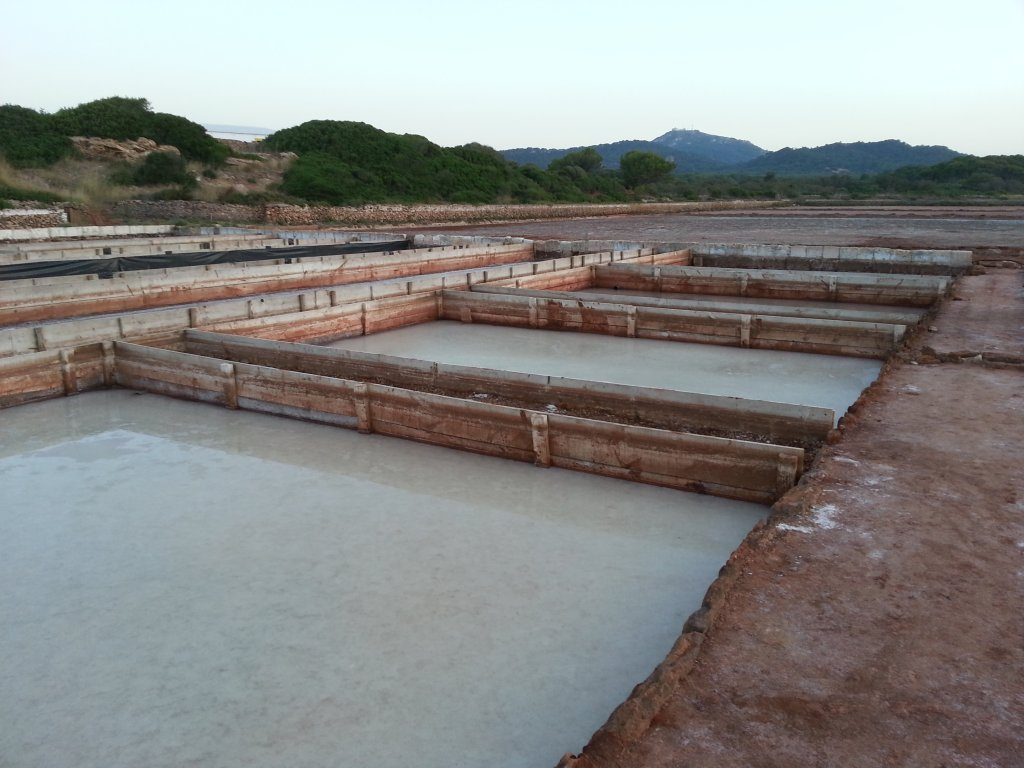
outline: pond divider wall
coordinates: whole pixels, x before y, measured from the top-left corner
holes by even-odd
[[[912,250],[875,247],[824,246],[816,245],[696,244],[691,246],[694,266],[738,268],[754,269],[759,268],[795,270],[861,272],[930,275],[960,275],[973,265],[972,251],[958,250]]]
[[[645,306],[572,298],[543,298],[534,296],[442,290],[440,318],[445,319],[517,327],[584,332],[629,337],[714,344],[730,346],[879,358],[886,356],[901,340],[906,330],[906,325],[720,312]]]
[[[394,278],[526,261],[533,259],[532,245],[499,246],[325,256],[297,259],[291,264],[276,260],[116,273],[111,279],[101,279],[94,275],[0,282],[0,324],[20,323],[173,305],[191,301],[209,301],[258,294]]]
[[[173,350],[116,342],[114,381],[121,386],[261,412],[301,418],[495,456],[751,501],[770,503],[794,485],[803,469],[804,449],[628,425],[492,404],[377,384],[211,358]]]
[[[953,280],[946,277],[914,275],[885,275],[852,273],[681,266],[650,266],[630,265],[602,265],[595,270],[595,287],[602,288],[782,299],[810,300],[927,307],[946,294]]]
[[[597,410],[615,420],[641,420],[649,426],[672,429],[752,433],[773,440],[824,441],[834,422],[835,414],[831,409],[601,382],[458,365],[304,344],[286,343],[188,329],[183,336],[184,351],[208,357],[347,379],[367,380],[408,389],[441,390],[446,394],[470,398],[479,394],[522,401],[540,410],[547,407]]]
[[[474,292],[501,294],[549,299],[558,299],[611,302],[620,304],[669,309],[684,309],[711,312],[729,312],[743,314],[759,314],[783,317],[796,317],[905,325],[913,325],[921,319],[922,311],[914,308],[880,307],[870,309],[848,308],[840,304],[828,307],[795,305],[772,303],[768,300],[763,303],[730,300],[729,297],[713,300],[685,298],[685,295],[667,294],[660,296],[633,295],[609,289],[598,289],[587,286],[576,289],[580,292],[508,287],[490,284],[476,284],[471,287]]]

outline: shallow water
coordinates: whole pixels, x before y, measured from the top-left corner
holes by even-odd
[[[332,342],[329,346],[456,364],[731,396],[832,408],[838,419],[877,376],[882,366],[879,360],[655,340],[441,321]]]
[[[398,440],[149,395],[111,390],[0,411],[0,762],[18,766],[410,766],[552,766],[565,751],[575,751],[665,655],[723,561],[765,510],[755,505],[512,462]]]

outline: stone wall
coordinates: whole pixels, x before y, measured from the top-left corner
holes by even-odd
[[[49,204],[32,201],[8,201],[9,208],[0,209],[0,230],[26,229],[61,226],[67,223],[67,212],[62,208],[56,208]]]
[[[257,206],[178,200],[161,201],[127,200],[115,204],[112,209],[112,215],[119,220],[128,221],[146,221],[173,222],[177,221],[198,222],[260,223],[264,220],[262,206]]]
[[[471,205],[437,204],[402,205],[382,204],[353,207],[331,206],[299,206],[279,204],[252,206],[186,201],[136,201],[116,203],[112,213],[119,219],[130,221],[192,221],[259,223],[281,226],[315,226],[323,224],[372,227],[410,225],[487,223],[491,222],[573,218],[589,216],[689,212],[716,210],[760,208],[783,204],[783,201],[739,201],[660,203],[606,204]]]

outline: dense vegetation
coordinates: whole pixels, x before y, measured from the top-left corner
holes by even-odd
[[[938,165],[907,167],[883,174],[833,174],[826,176],[781,176],[774,174],[687,175],[668,179],[647,189],[647,193],[667,198],[688,200],[711,199],[782,199],[805,200],[818,198],[832,200],[888,199],[911,202],[916,200],[929,201],[953,200],[967,198],[1001,198],[1024,195],[1024,156],[959,157]]]
[[[730,170],[728,165],[700,154],[673,147],[657,142],[638,140],[629,140],[597,145],[592,147],[601,157],[606,168],[615,169],[619,167],[622,156],[633,151],[655,154],[674,163],[679,173],[710,173]],[[574,147],[566,149],[525,148],[502,150],[501,154],[508,160],[522,165],[531,164],[543,168],[550,168],[551,164],[567,154],[579,152],[585,147]]]
[[[671,174],[675,167],[675,163],[652,153],[634,151],[624,154],[620,161],[620,169],[624,184],[630,188],[637,188],[641,186],[655,184],[668,178]]]
[[[521,167],[504,159],[496,150],[475,143],[446,149],[420,136],[391,134],[359,122],[312,121],[273,134],[264,141],[268,150],[296,152],[299,156],[285,175],[281,190],[292,197],[341,205],[356,205],[371,202],[443,202],[466,203],[555,201],[601,201],[625,199],[627,193],[616,176],[589,163],[566,162],[554,170],[542,170],[534,166]]]
[[[145,186],[172,184],[187,189],[196,187],[196,179],[188,170],[186,162],[181,155],[170,152],[152,152],[136,165],[128,164],[112,173],[112,180],[119,184]]]
[[[931,165],[957,158],[961,154],[943,146],[914,146],[895,140],[872,142],[836,143],[814,148],[784,149],[773,152],[765,152],[749,142],[692,131],[675,130],[652,141],[624,141],[594,146],[609,168],[618,167],[622,155],[635,150],[653,153],[675,163],[676,175],[721,174],[761,175],[767,173],[798,176],[822,176],[840,172],[857,174],[885,172],[906,166]],[[546,149],[526,148],[505,150],[501,153],[508,159],[521,163],[532,163],[545,167],[566,154],[581,149],[577,147],[570,149]]]
[[[377,202],[501,203],[737,199],[852,200],[873,199],[935,201],[975,198],[1003,199],[1024,195],[1024,156],[963,157],[944,147],[913,147],[898,141],[829,145],[817,148],[763,153],[749,160],[725,166],[709,157],[741,158],[762,151],[748,142],[689,131],[672,131],[653,142],[626,142],[575,149],[529,151],[545,162],[521,164],[480,143],[444,148],[420,136],[391,134],[358,122],[312,121],[273,134],[264,141],[267,150],[297,154],[278,186],[252,193],[234,189],[226,193],[241,202],[285,201],[355,205]],[[186,199],[197,192],[196,162],[205,163],[204,177],[215,178],[214,168],[231,154],[226,145],[210,137],[202,126],[178,116],[153,112],[145,99],[113,97],[63,109],[52,115],[13,105],[0,106],[0,198],[52,200],[55,195],[29,190],[17,168],[46,168],[75,152],[69,136],[84,135],[116,139],[148,138],[177,147],[182,154],[152,153],[143,162],[114,166],[110,179],[115,185],[160,187],[155,196]],[[881,174],[863,169],[887,168]]]
[[[140,98],[111,97],[60,110],[53,115],[13,105],[0,106],[0,154],[14,167],[45,167],[74,152],[69,136],[88,136],[123,140],[143,137],[178,148],[185,158],[213,165],[219,164],[231,154],[226,145],[209,136],[204,127],[181,116],[153,112],[147,100]]]
[[[13,167],[32,167],[47,166],[72,153],[73,147],[67,136],[59,132],[54,125],[52,116],[28,108],[12,105],[1,105],[0,110],[0,153]]]
[[[768,153],[738,166],[736,170],[746,173],[775,173],[779,175],[824,175],[836,172],[859,173],[882,173],[906,166],[926,166],[948,161],[961,155],[947,147],[939,146],[912,146],[901,141],[888,140],[875,142],[836,143],[814,148],[788,148]]]

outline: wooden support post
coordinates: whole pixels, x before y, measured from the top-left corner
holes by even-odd
[[[778,456],[778,464],[776,478],[776,497],[779,498],[787,492],[795,485],[797,477],[798,459],[796,456],[779,453]]]
[[[742,315],[740,323],[740,346],[746,348],[750,346],[751,324],[753,318],[749,315]]]
[[[838,295],[838,284],[837,279],[834,275],[829,277],[828,282],[828,295],[830,300],[835,301]]]
[[[102,362],[103,382],[105,387],[112,387],[115,383],[115,355],[113,342],[105,340],[102,344]]]
[[[632,338],[636,337],[637,321],[637,316],[638,310],[636,306],[631,305],[626,307],[627,317],[627,336]]]
[[[746,273],[739,276],[739,296],[746,296],[748,289],[749,277]]]
[[[46,347],[44,335],[42,326],[36,326],[34,329],[35,342],[37,351],[45,351]]]
[[[338,305],[337,296],[337,290],[331,290],[329,293],[330,306],[334,307]]]
[[[466,323],[473,323],[472,314],[472,309],[468,306],[462,306],[460,313],[460,318],[461,322]]]
[[[365,434],[370,434],[373,430],[370,392],[368,383],[363,382],[355,382],[354,402],[357,419],[357,427],[359,432]]]
[[[74,362],[73,361],[73,352],[66,349],[62,349],[59,354],[61,372],[63,387],[65,395],[70,395],[77,394],[77,380]]]
[[[438,321],[444,317],[444,307],[443,290],[436,291],[436,314]]]
[[[219,366],[220,370],[224,377],[224,381],[223,385],[227,408],[238,409],[238,390],[235,365],[231,363],[224,363]]]
[[[551,461],[548,416],[542,413],[532,412],[529,415],[536,466],[543,467],[551,467]]]
[[[188,326],[191,328],[195,328],[199,326],[198,315],[198,307],[190,307],[188,310]]]
[[[299,296],[299,306],[301,313],[316,308],[315,294],[301,293]]]
[[[531,328],[537,328],[539,324],[538,300],[531,297],[528,302],[529,320],[529,324]]]

